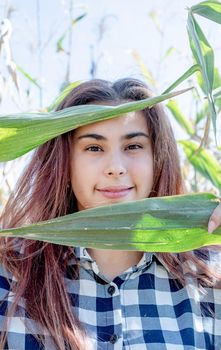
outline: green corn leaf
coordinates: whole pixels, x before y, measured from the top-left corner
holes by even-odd
[[[213,94],[214,98],[218,98],[221,97],[221,87],[218,88],[213,91]]]
[[[190,121],[185,117],[180,109],[178,104],[177,101],[173,100],[170,100],[166,105],[171,112],[174,117],[181,127],[190,135],[194,135],[194,130],[192,125]]]
[[[36,79],[32,78],[27,72],[18,65],[16,65],[16,69],[21,73],[33,84],[40,89],[41,89],[41,87],[38,83]]]
[[[132,54],[138,65],[144,77],[148,83],[149,84],[155,87],[157,86],[157,83],[153,76],[151,72],[148,68],[143,61],[141,57],[137,51],[133,50],[132,53]]]
[[[207,150],[199,148],[199,144],[197,144],[191,141],[179,141],[179,142],[182,146],[187,157],[190,162],[198,172],[202,174],[206,179],[210,180],[213,185],[217,188],[219,189],[219,190],[221,194],[221,165],[211,152]]]
[[[215,102],[215,103],[218,108],[218,112],[220,112],[221,110],[221,89],[220,87],[218,88],[213,91],[213,95]]]
[[[205,17],[210,20],[218,23],[221,24],[221,3],[217,1],[205,1],[191,7],[191,11],[201,16]]]
[[[192,66],[183,74],[173,83],[162,93],[165,94],[169,92],[175,88],[179,85],[184,81],[186,80],[192,75],[196,72],[200,70],[200,66],[197,64],[196,64]]]
[[[63,46],[64,39],[65,39],[69,29],[66,29],[64,33],[60,36],[56,44],[56,51],[59,52],[64,52],[65,50]],[[85,13],[81,15],[72,20],[72,26],[74,26],[88,14],[86,13]]]
[[[205,86],[207,92],[211,91],[213,87],[214,71],[214,54],[212,49],[200,27],[197,22],[193,16],[191,11],[188,16],[188,21],[187,25],[190,41],[192,52],[196,61],[199,65],[202,68],[200,69],[202,73]]]
[[[169,47],[165,53],[162,58],[162,62],[163,61],[169,56],[175,52],[176,52],[177,49],[174,47]]]
[[[75,25],[84,18],[87,14],[88,13],[83,13],[83,14],[77,17],[72,21],[72,25],[74,26]]]
[[[192,194],[187,195],[153,198],[90,209],[43,222],[24,227],[1,230],[0,236],[13,237],[22,237],[27,239],[38,240],[64,245],[73,246],[80,246],[101,249],[106,249],[135,250],[157,252],[181,252],[195,249],[209,245],[221,244],[221,226],[210,235],[207,231],[207,226],[209,218],[218,203],[216,197],[210,194]]]
[[[214,76],[214,54],[212,49],[201,29],[194,17],[191,10],[188,15],[188,19],[187,26],[189,36],[190,44],[193,54],[197,63],[200,67],[200,70],[203,78],[204,88],[208,99],[210,115],[212,120],[215,137],[216,139],[216,111],[215,107],[212,93]]]
[[[66,30],[58,40],[56,46],[56,52],[61,52],[65,51],[63,47],[63,42],[66,36],[67,32]]]
[[[66,86],[61,93],[50,106],[46,108],[47,112],[49,112],[55,109],[61,102],[70,92],[70,91],[76,87],[81,84],[81,81],[77,81],[72,83],[71,83]]]
[[[149,98],[140,101],[130,102],[116,106],[87,105],[83,105],[72,107],[55,112],[43,113],[24,113],[2,116],[0,118],[0,161],[2,162],[14,159],[28,152],[38,146],[59,135],[84,125],[112,118],[133,111],[141,110],[185,92],[191,89],[186,89],[181,91]]]
[[[209,111],[208,102],[207,100],[203,105],[200,111],[197,113],[195,123],[197,124],[207,117]]]
[[[215,67],[214,70],[213,93],[212,91],[214,101],[216,106],[219,108],[217,109],[221,109],[221,87],[220,89],[221,83],[221,77],[219,71],[217,67]],[[208,101],[206,101],[203,106],[201,110],[197,113],[196,122],[197,124],[208,115],[209,111]],[[204,93],[206,93],[204,87],[203,83],[202,76],[201,74],[197,74],[198,81],[199,85]]]
[[[213,98],[214,96],[214,90],[220,87],[221,85],[221,77],[219,71],[217,67],[214,67],[214,71],[213,86]],[[203,74],[199,73],[197,75],[198,83],[203,92],[206,94],[206,90],[205,89],[203,80],[202,75]]]
[[[157,30],[161,33],[162,33],[161,25],[160,24],[158,14],[156,11],[150,11],[149,14],[149,16],[153,21],[155,25]]]
[[[214,67],[214,78],[213,85],[213,89],[217,89],[218,88],[221,86],[221,76],[219,72],[219,69],[216,67]]]

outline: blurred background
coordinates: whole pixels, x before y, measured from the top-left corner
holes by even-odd
[[[192,54],[190,49],[186,27],[187,17],[187,9],[197,3],[197,1],[157,0],[153,1],[143,0],[43,0],[0,0],[0,115],[30,111],[46,111],[63,89],[73,82],[96,78],[113,80],[127,76],[139,78],[146,81],[155,94],[160,94],[193,64]],[[188,191],[209,191],[221,196],[221,131],[220,111],[221,100],[217,99],[216,107],[218,112],[217,133],[218,145],[214,141],[214,136],[211,130],[206,149],[198,158],[198,162],[193,162],[184,144],[180,141],[200,143],[208,110],[204,94],[197,76],[193,76],[180,87],[196,86],[194,90],[176,98],[175,100],[164,103],[170,118],[178,144],[181,159],[182,169]],[[4,205],[30,155],[29,154],[18,159],[0,165],[0,206]],[[216,23],[196,17],[215,52],[215,88],[221,86],[221,26]]]

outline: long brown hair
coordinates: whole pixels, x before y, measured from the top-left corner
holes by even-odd
[[[71,305],[64,285],[64,275],[69,260],[74,258],[76,262],[74,278],[78,278],[78,264],[75,258],[73,248],[35,241],[7,239],[1,238],[1,264],[17,278],[17,282],[13,287],[15,294],[15,300],[13,308],[10,312],[14,311],[19,300],[23,297],[26,301],[26,309],[29,317],[39,322],[48,329],[58,350],[73,349],[89,349],[85,332],[77,318],[71,310]],[[2,216],[2,227],[14,227],[45,220],[68,214],[77,210],[76,199],[70,183],[70,144],[73,132],[68,132],[45,143],[36,150],[8,201]],[[150,196],[165,196],[185,193],[180,168],[176,142],[168,119],[160,105],[156,105],[152,108],[143,110],[151,137],[154,160],[154,183]],[[140,100],[152,96],[145,84],[139,80],[126,78],[119,80],[114,83],[102,80],[93,80],[84,83],[73,89],[57,108],[59,110],[73,106],[92,103],[117,104],[128,101]],[[159,259],[166,265],[169,270],[181,283],[185,285],[185,279],[183,267],[187,261],[200,268],[201,275],[194,269],[189,268],[188,273],[196,277],[204,285],[212,286],[216,278],[215,272],[211,271],[204,260],[202,250],[195,254],[191,252],[179,254],[158,254]],[[15,246],[19,245],[20,255]]]

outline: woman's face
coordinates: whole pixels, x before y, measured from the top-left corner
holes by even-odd
[[[74,133],[71,151],[71,180],[73,191],[76,197],[79,210],[110,204],[141,199],[148,197],[153,185],[153,157],[147,124],[143,113],[140,111],[130,113],[116,118],[84,126],[77,129]]]

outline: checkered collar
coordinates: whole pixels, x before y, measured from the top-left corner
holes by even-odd
[[[74,250],[75,255],[78,260],[79,260],[80,264],[85,266],[85,262],[88,267],[88,263],[91,264],[97,263],[93,260],[93,259],[89,254],[86,248],[82,247],[75,247]],[[135,265],[128,269],[127,271],[128,273],[131,268],[131,272],[136,272],[141,270],[148,265],[150,265],[152,262],[153,256],[154,254],[150,252],[144,252],[144,253],[141,259],[138,263],[139,264]]]

